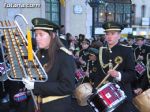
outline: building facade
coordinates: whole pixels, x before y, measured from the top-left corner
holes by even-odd
[[[10,19],[13,20],[15,15],[18,14],[23,14],[26,18],[29,23],[30,27],[32,27],[31,20],[32,18],[37,17],[41,17],[46,18],[60,25],[64,25],[65,27],[65,31],[66,33],[70,33],[74,36],[81,34],[85,34],[87,38],[91,38],[93,25],[93,21],[92,6],[91,8],[87,0],[65,0],[65,5],[61,5],[60,0],[1,0],[0,3],[1,10],[0,13],[0,20],[6,20]],[[145,34],[148,38],[149,32],[149,24],[148,24],[150,13],[150,1],[146,0],[103,0],[106,2],[99,4],[95,11],[94,22],[95,23],[94,30],[94,34],[98,35],[104,33],[102,28],[101,27],[102,23],[106,21],[116,21],[125,24],[127,29],[126,29],[122,32],[126,34],[128,33],[132,33],[137,34]],[[24,32],[26,32],[26,28],[27,26],[19,17],[17,20],[21,27]],[[144,33],[142,32],[145,31]]]
[[[147,38],[150,38],[150,1],[148,0],[132,0],[132,22],[133,34],[136,35],[143,35]]]

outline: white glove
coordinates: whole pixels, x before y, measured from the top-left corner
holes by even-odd
[[[25,85],[25,89],[26,87],[29,91],[30,90],[34,89],[34,82],[28,79],[24,78],[22,80]]]

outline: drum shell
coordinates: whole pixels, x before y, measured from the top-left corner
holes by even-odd
[[[18,102],[22,102],[26,100],[27,99],[27,95],[26,92],[20,92],[14,95],[14,101]]]
[[[150,89],[149,89],[145,91],[141,94],[137,96],[133,99],[133,104],[137,107],[140,112],[150,112],[150,105],[149,107],[150,103]]]
[[[84,106],[88,105],[87,101],[90,96],[91,96],[93,88],[91,84],[89,83],[85,83],[81,84],[76,88],[74,93],[75,97],[76,98],[78,103],[80,106]]]
[[[88,103],[93,107],[95,108],[93,109],[96,109],[101,112],[105,111],[107,109],[107,105],[104,103],[102,98],[100,98],[100,96],[96,93],[94,94],[88,99]]]
[[[146,70],[146,67],[142,61],[139,61],[135,67],[135,70],[141,77]]]
[[[75,77],[77,81],[84,78],[85,76],[85,74],[82,70],[78,69],[77,71],[76,69],[75,76]]]
[[[126,97],[124,93],[119,87],[119,85],[112,83],[108,83],[106,84],[101,87],[88,99],[88,103],[89,103],[91,107],[93,107],[96,112],[98,111],[101,112],[109,112],[107,111],[111,112],[116,108],[123,102]]]

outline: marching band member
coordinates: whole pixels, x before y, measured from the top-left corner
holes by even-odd
[[[108,79],[108,81],[117,83],[120,87],[120,89],[124,91],[126,96],[127,96],[126,100],[117,107],[113,112],[134,112],[134,107],[132,103],[132,95],[131,82],[135,80],[136,77],[134,69],[135,64],[134,55],[132,50],[131,47],[129,47],[125,45],[121,45],[119,42],[120,37],[121,33],[121,30],[123,30],[123,26],[115,22],[107,22],[103,24],[103,28],[105,29],[105,38],[108,45],[108,47],[99,53],[99,60],[101,68],[100,73],[94,78],[95,86],[97,86],[99,82],[101,82],[108,73],[110,76]],[[117,63],[119,63],[119,65],[114,71],[113,67],[116,66]],[[107,82],[106,80],[105,84]],[[119,62],[120,60],[120,64]]]
[[[81,43],[81,47],[82,46],[80,53],[79,51],[79,60],[81,69],[83,69],[83,71],[86,71],[88,60],[89,53],[88,50],[90,45],[90,41],[88,39],[84,39]]]
[[[89,71],[89,77],[92,82],[95,76],[98,72],[99,70],[99,68],[98,63],[99,65],[98,59],[98,55],[99,51],[95,48],[89,48],[89,65],[88,70],[89,68],[88,73]]]
[[[56,30],[58,29],[58,26],[52,22],[49,21],[43,18],[35,18],[31,21],[34,26],[35,35],[38,48],[39,48],[39,59],[42,65],[44,65],[48,76],[48,81],[44,82],[45,83],[32,82],[26,79],[23,79],[26,88],[33,91],[35,95],[39,95],[42,99],[41,98],[42,103],[40,108],[41,112],[51,112],[49,111],[56,112],[70,112],[71,106],[71,95],[75,87],[75,80],[74,76],[75,70],[74,61],[71,53],[65,48],[63,46],[56,34]],[[32,99],[29,102],[28,112],[34,112],[33,103]]]
[[[148,53],[150,53],[150,46],[148,46],[144,44],[144,40],[145,40],[143,36],[136,36],[136,44],[137,46],[134,50],[134,55],[136,60],[136,64],[139,64],[139,68],[137,65],[137,72],[138,70],[137,74],[138,78],[137,80],[134,84],[135,88],[134,86],[135,89],[134,90],[135,95],[139,95],[140,94],[144,91],[149,88],[150,85],[148,81],[147,72],[146,70],[147,58],[146,58]],[[138,71],[141,70],[143,71]]]

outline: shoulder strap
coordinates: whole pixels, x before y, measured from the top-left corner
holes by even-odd
[[[71,53],[67,48],[63,47],[60,47],[60,50],[64,51],[66,54],[71,55],[72,55],[72,51]]]
[[[123,44],[119,44],[122,46],[127,47],[133,47],[128,45]]]

